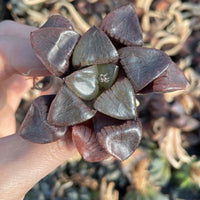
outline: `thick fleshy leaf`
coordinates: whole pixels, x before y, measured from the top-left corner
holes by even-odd
[[[120,56],[121,61],[120,61],[125,71],[127,76],[131,82],[134,88],[135,92],[138,92],[163,73],[168,67],[172,62],[168,55],[166,54],[162,51],[155,49],[151,48],[139,47],[126,47],[124,48],[123,48],[118,51]]]
[[[73,30],[73,27],[70,21],[64,17],[59,15],[52,15],[47,21],[41,28],[52,27],[57,27],[66,28],[68,30]]]
[[[94,66],[88,67],[78,71],[76,71],[65,78],[65,82],[68,87],[79,97],[84,100],[88,101],[94,99],[98,95],[99,89],[97,78],[98,76],[97,66],[95,64]]]
[[[23,122],[18,131],[18,132],[23,138],[35,143],[49,143],[57,140],[64,136],[68,128],[68,127],[64,126],[64,127],[55,126],[47,122],[46,117],[47,119],[47,114],[51,103],[55,96],[56,95],[44,95],[46,96],[41,96],[34,100],[29,109]]]
[[[46,27],[48,28],[43,28],[32,32],[31,35],[31,43],[36,55],[39,59],[52,74],[56,76],[61,76],[67,73],[69,65],[69,59],[75,46],[79,39],[80,35],[72,30],[66,30],[66,28],[52,27]]]
[[[96,112],[97,111],[92,110],[79,98],[69,89],[68,89],[66,85],[63,85],[60,89],[52,103],[50,107],[47,119],[50,123],[59,126],[66,126],[75,125],[88,120],[94,116]]]
[[[137,16],[134,8],[132,4],[128,4],[128,5],[123,6],[114,10],[107,15],[103,20],[101,26],[102,30],[108,34],[111,37],[125,45],[137,45],[142,46],[143,44],[143,38],[142,33]]]
[[[119,68],[117,65],[113,64],[99,64],[98,66],[97,64],[98,74],[98,78],[100,89],[103,90],[109,89],[113,84],[117,77]]]
[[[140,93],[159,92],[170,92],[178,90],[182,90],[186,88],[188,84],[187,80],[184,75],[180,68],[173,62],[172,62],[166,71],[165,71],[156,79],[140,91],[138,92]]]
[[[97,64],[113,63],[117,62],[118,58],[118,54],[115,48],[108,37],[107,36],[102,30],[94,26],[93,26],[82,36],[80,40],[76,46],[74,51],[73,53],[72,62],[74,66],[79,67],[92,65]]]
[[[99,142],[106,151],[116,158],[122,161],[126,159],[130,156],[132,155],[132,154],[138,146],[142,136],[142,130],[141,123],[138,121],[133,120],[127,121],[114,119],[104,115],[97,113],[94,118],[94,129],[96,134]]]
[[[95,133],[93,129],[93,124],[89,122],[90,123],[86,122],[84,124],[78,125],[72,127],[72,138],[75,145],[77,149],[81,155],[86,161],[91,162],[98,162],[106,159],[110,156],[101,146],[98,141]]]
[[[110,89],[102,93],[96,100],[94,104],[94,108],[98,111],[114,118],[124,120],[130,119],[134,119],[136,116],[136,107],[135,96],[133,88],[130,82],[127,78],[123,78],[123,79],[118,80]]]

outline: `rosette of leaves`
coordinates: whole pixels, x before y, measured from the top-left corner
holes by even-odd
[[[136,104],[136,95],[152,92],[167,92],[186,88],[187,82],[182,72],[170,58],[163,52],[157,49],[142,47],[143,43],[142,33],[136,13],[132,4],[128,4],[110,12],[103,20],[100,27],[93,26],[85,33],[81,36],[74,30],[70,22],[62,16],[53,16],[38,30],[31,33],[31,44],[36,55],[39,59],[53,75],[62,78],[63,84],[56,95],[51,95],[41,96],[36,99],[31,106],[19,130],[20,135],[24,138],[37,143],[46,143],[55,141],[63,136],[67,131],[69,127],[72,127],[72,139],[79,152],[84,159],[90,162],[97,162],[105,159],[111,156],[122,161],[126,159],[135,151],[142,137],[142,127],[137,115]]]

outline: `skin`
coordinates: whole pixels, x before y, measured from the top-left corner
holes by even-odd
[[[11,21],[0,22],[0,99],[0,173],[0,200],[22,200],[27,192],[41,179],[65,161],[68,160],[77,153],[77,152],[72,142],[70,129],[66,134],[64,138],[53,143],[47,144],[35,144],[25,140],[15,133],[15,112],[23,95],[32,87],[32,77],[48,75],[50,74],[36,57],[31,47],[29,36],[31,31],[37,30],[36,28]],[[23,75],[28,75],[28,77]]]

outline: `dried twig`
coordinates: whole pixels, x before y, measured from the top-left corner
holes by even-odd
[[[60,1],[58,2],[54,5],[54,9],[57,10],[58,10],[62,7],[66,7],[68,10],[72,18],[77,26],[81,31],[82,32],[84,33],[85,32],[90,28],[90,25],[86,23],[80,15],[72,4],[68,2],[64,1]]]
[[[163,49],[169,55],[176,55],[181,49],[183,45],[183,44],[187,39],[191,33],[190,25],[190,21],[187,19],[183,19],[183,17],[180,9],[177,9],[181,6],[181,2],[177,0],[173,2],[165,12],[156,10],[150,10],[151,6],[153,2],[152,0],[147,0],[149,1],[137,1],[136,5],[144,10],[144,14],[142,17],[142,25],[141,23],[142,28],[145,33],[146,37],[144,38],[148,38],[148,34],[150,37],[150,46],[151,46],[158,49]]]
[[[23,0],[24,4],[29,5],[33,5],[46,2],[47,1],[49,0]]]
[[[160,143],[160,147],[166,156],[167,159],[172,166],[177,169],[181,167],[183,163],[187,163],[191,162],[192,159],[183,148],[181,144],[181,130],[177,128],[173,127],[168,127],[167,132],[166,130],[166,135],[162,141]]]
[[[98,188],[98,184],[97,180],[93,178],[90,176],[83,176],[77,173],[77,174],[72,175],[70,178],[73,182],[83,186],[91,188],[92,190],[96,190]]]
[[[149,177],[149,173],[148,168],[150,162],[150,158],[148,157],[147,157],[143,159],[135,166],[133,166],[132,171],[132,179],[133,185],[136,190],[141,192],[141,193],[145,194],[146,191],[148,186],[150,185]]]
[[[100,200],[119,200],[119,193],[118,191],[114,189],[115,185],[115,183],[113,182],[111,182],[107,184],[107,180],[105,176],[104,178],[103,176],[100,188]]]

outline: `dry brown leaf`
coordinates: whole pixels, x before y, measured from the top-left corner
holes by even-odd
[[[101,182],[100,189],[100,200],[119,200],[119,193],[118,191],[114,189],[115,185],[115,183],[113,182],[111,182],[107,184],[107,181],[106,177],[103,177]]]
[[[166,135],[162,141],[160,141],[160,147],[161,149],[164,153],[168,161],[173,167],[178,169],[179,168],[181,167],[183,163],[188,163],[192,161],[192,157],[190,157],[182,146],[181,135],[181,130],[177,128],[173,127],[168,127],[165,134],[167,134]]]
[[[132,181],[134,188],[138,191],[139,191],[144,194],[146,192],[147,186],[151,184],[149,180],[149,176],[150,176],[149,174],[148,167],[150,163],[151,158],[147,157],[143,159],[134,166],[132,168]]]
[[[93,190],[97,190],[97,189],[99,185],[98,186],[98,181],[90,176],[89,175],[87,176],[83,176],[77,173],[78,174],[75,174],[71,176],[70,177],[71,180],[75,183],[79,184],[79,185],[91,188]]]

